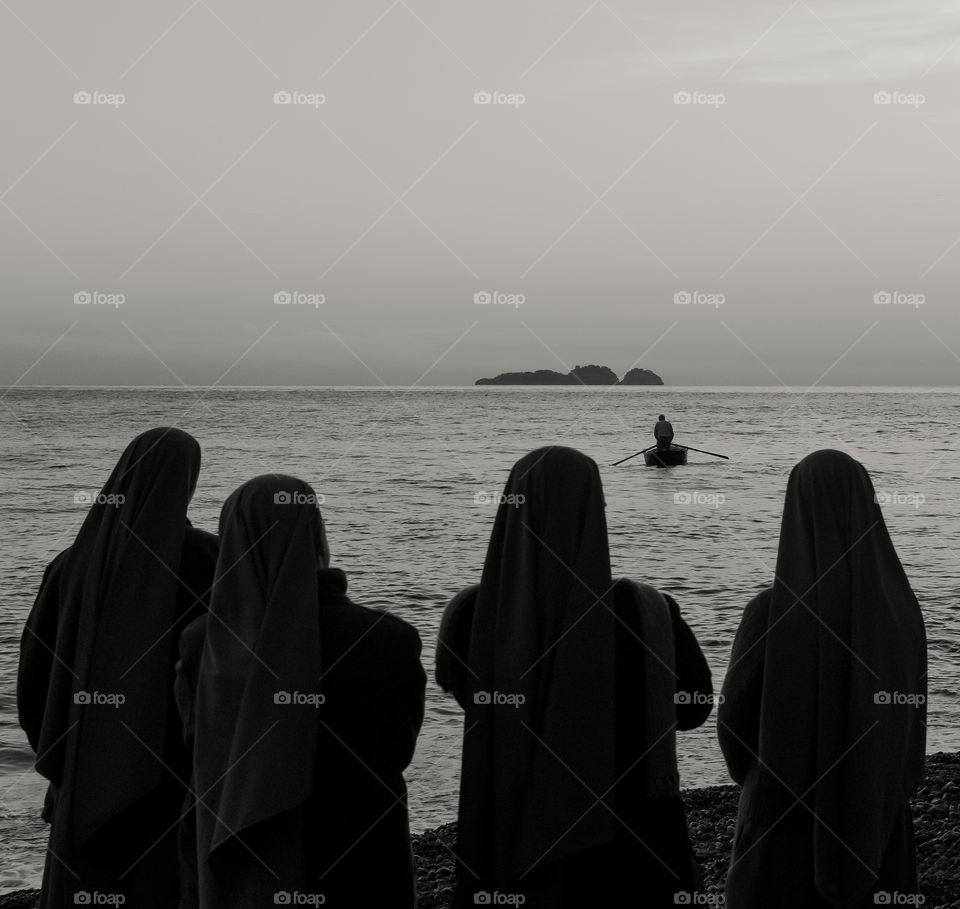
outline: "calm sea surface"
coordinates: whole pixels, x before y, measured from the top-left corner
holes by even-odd
[[[85,512],[73,503],[75,492],[98,490],[132,436],[155,425],[177,425],[198,437],[205,461],[191,511],[193,524],[215,531],[220,503],[239,484],[257,473],[282,472],[299,475],[327,498],[323,507],[334,563],[348,572],[350,595],[360,604],[387,609],[414,624],[422,636],[429,681],[426,718],[408,778],[414,831],[455,819],[462,714],[432,683],[435,637],[443,605],[462,586],[479,580],[495,508],[474,502],[477,493],[498,493],[514,461],[532,448],[551,443],[577,447],[598,461],[603,476],[614,573],[647,581],[674,595],[702,645],[719,688],[742,607],[772,579],[785,483],[791,466],[803,455],[823,446],[844,449],[868,466],[878,490],[895,497],[883,508],[894,542],[925,612],[930,655],[928,751],[960,750],[960,655],[957,610],[960,594],[960,460],[960,390],[819,389],[804,396],[784,390],[619,388],[241,389],[15,389],[0,393],[2,533],[0,560],[0,891],[39,883],[47,835],[39,814],[44,786],[31,767],[32,756],[16,721],[15,680],[20,632],[47,561],[71,543]],[[644,469],[641,458],[614,469],[610,463],[648,445],[658,412],[672,419],[679,442],[731,456],[730,462],[691,452],[690,465],[672,470]],[[684,787],[728,783],[711,719],[703,729],[679,735],[680,770]],[[692,504],[675,504],[676,493],[691,493]],[[712,495],[714,504],[696,504],[697,493]]]

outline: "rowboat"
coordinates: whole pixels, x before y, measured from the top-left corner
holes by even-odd
[[[655,448],[644,453],[645,466],[668,467],[686,465],[687,461],[687,449],[683,447],[672,444],[669,450],[659,451]]]

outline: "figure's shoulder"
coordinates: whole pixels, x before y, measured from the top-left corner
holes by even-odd
[[[476,599],[480,588],[480,584],[473,584],[464,588],[452,597],[444,609],[443,623],[450,625],[458,625],[463,621],[467,621],[472,615],[476,605]]]
[[[72,546],[65,549],[59,553],[48,563],[44,569],[40,586],[41,591],[50,584],[56,584],[59,576],[69,564],[73,548]]]
[[[773,588],[768,587],[755,594],[745,607],[740,622],[739,635],[748,638],[756,637],[764,632],[769,624],[769,617],[772,600]]]
[[[772,600],[773,592],[773,587],[769,586],[760,591],[749,601],[744,610],[744,618],[750,617],[752,618],[761,616],[766,617],[769,612]]]
[[[665,602],[676,607],[676,603],[670,597],[651,585],[625,577],[621,577],[614,580],[613,587],[614,600],[619,604],[632,604],[642,605],[646,603],[656,603]]]
[[[73,550],[73,545],[63,550],[54,557],[47,566],[44,573],[45,577],[56,573],[64,568],[68,563]]]
[[[385,653],[398,650],[402,652],[412,650],[419,654],[421,646],[421,639],[418,631],[411,623],[384,609],[362,606],[343,596],[329,612],[328,617],[338,628],[338,635],[344,635],[357,641],[364,640],[370,645]]]

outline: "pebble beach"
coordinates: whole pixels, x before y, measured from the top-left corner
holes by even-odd
[[[938,753],[927,757],[926,778],[913,803],[921,891],[926,899],[922,904],[927,909],[960,909],[960,754]],[[710,894],[722,894],[731,851],[739,788],[730,785],[684,790],[683,796],[691,838],[704,878],[704,891]],[[420,909],[445,909],[453,891],[456,824],[450,823],[413,836],[413,849],[416,860]],[[0,909],[34,909],[38,896],[37,890],[21,890],[0,896]]]
[[[960,909],[960,754],[938,753],[927,757],[925,781],[912,804],[915,823],[920,883],[926,909]],[[704,877],[704,891],[710,894],[722,894],[730,856],[740,787],[729,785],[686,790],[682,793],[692,842]],[[417,861],[420,909],[442,909],[447,906],[453,889],[453,849],[456,837],[456,824],[448,824],[414,837],[413,846]]]

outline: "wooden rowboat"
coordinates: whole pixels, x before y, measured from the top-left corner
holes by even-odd
[[[671,445],[670,449],[665,451],[659,451],[655,449],[645,452],[644,459],[646,466],[665,467],[681,466],[687,464],[687,449],[676,445]]]

